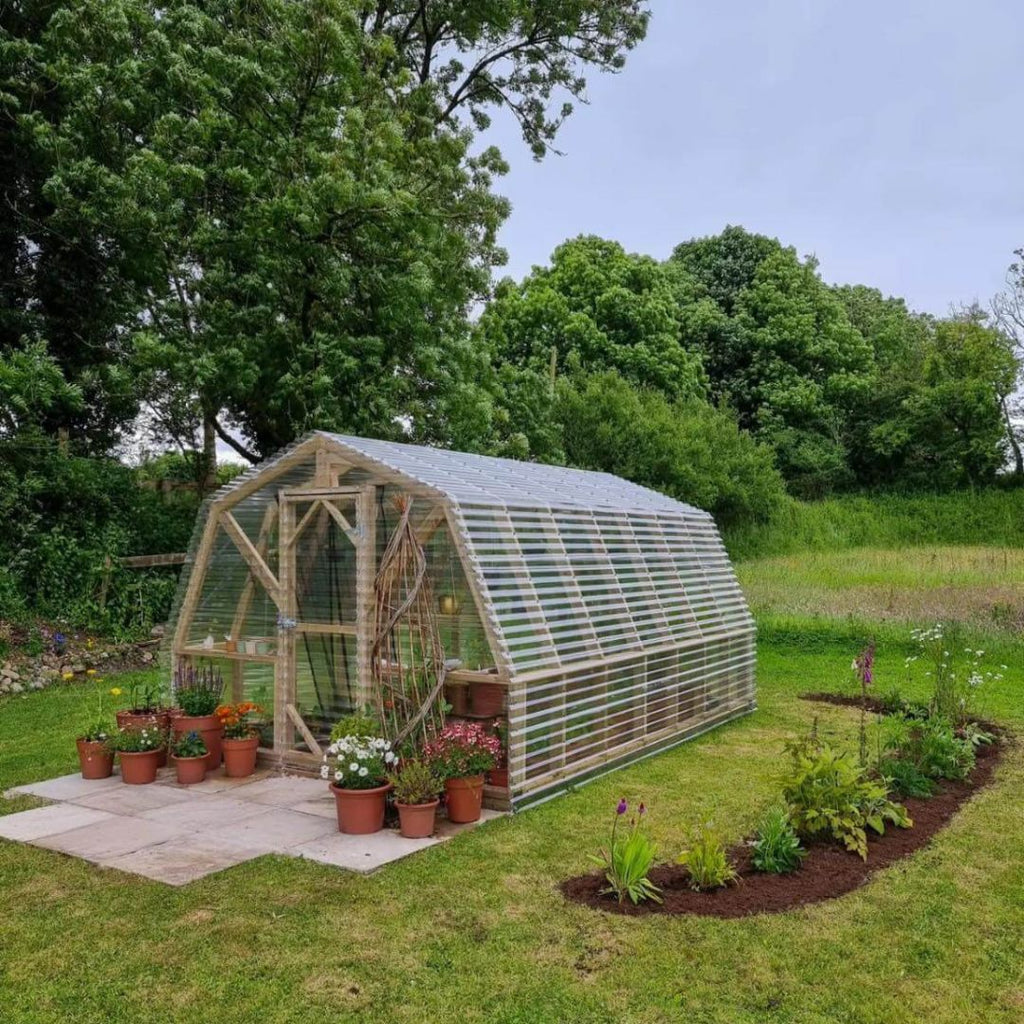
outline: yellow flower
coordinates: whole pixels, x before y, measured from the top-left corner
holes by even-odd
[[[86,670],[86,674],[89,676],[93,676],[96,674],[96,670],[92,668]]]
[[[115,688],[111,688],[110,693],[112,696],[117,697],[122,694],[122,689],[118,687],[113,687]]]
[[[62,679],[67,680],[71,680],[74,676],[74,672],[63,672],[62,675]]]

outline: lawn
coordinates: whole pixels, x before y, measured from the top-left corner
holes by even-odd
[[[588,868],[587,853],[602,841],[612,807],[621,794],[650,804],[653,830],[666,856],[679,850],[692,824],[712,818],[729,840],[743,835],[772,796],[782,740],[811,724],[850,739],[854,720],[848,711],[798,700],[802,690],[848,684],[850,650],[838,644],[810,652],[771,642],[760,649],[760,708],[757,714],[509,820],[501,820],[365,878],[288,858],[266,857],[176,890],[37,849],[0,841],[0,999],[4,1021],[310,1021],[598,1021],[1019,1021],[1023,1007],[1024,759],[1016,746],[1003,763],[996,784],[972,801],[930,847],[847,897],[787,914],[732,921],[692,918],[624,919],[565,904],[554,886],[561,878]],[[90,710],[76,690],[60,688],[0,703],[0,788],[73,770],[72,737]],[[988,697],[989,714],[1024,727],[1024,668],[1019,657]],[[879,682],[902,675],[902,656],[881,650]]]

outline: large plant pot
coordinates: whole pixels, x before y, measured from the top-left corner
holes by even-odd
[[[470,696],[473,716],[482,718],[499,716],[504,713],[505,687],[499,683],[481,682],[476,682],[471,685]]]
[[[200,783],[204,780],[207,768],[205,755],[194,757],[179,757],[170,755],[176,770],[177,782],[182,785],[191,785]]]
[[[220,766],[222,757],[222,745],[223,727],[218,717],[214,714],[206,716],[194,716],[179,715],[171,717],[171,729],[175,737],[187,734],[194,731],[201,735],[207,748],[206,763],[207,770],[214,770]]]
[[[155,781],[159,765],[159,750],[142,752],[119,752],[122,780],[126,784],[138,785],[151,783]]]
[[[165,709],[152,712],[142,712],[130,710],[123,710],[116,712],[115,716],[118,728],[133,730],[156,728],[166,737],[170,727],[171,712]],[[162,747],[159,752],[159,767],[165,767],[167,763],[167,752],[166,747]]]
[[[430,837],[434,833],[437,806],[441,803],[438,798],[428,804],[404,804],[396,802],[400,824],[400,834],[404,837],[413,839]]]
[[[480,775],[450,779],[445,782],[448,819],[454,823],[467,823],[476,821],[480,818],[482,806],[484,775]]]
[[[508,768],[505,767],[491,769],[487,774],[487,781],[489,785],[498,788],[508,788]]]
[[[387,792],[392,788],[390,784],[370,789],[361,790],[345,789],[332,784],[331,789],[335,798],[339,831],[346,834],[360,835],[375,833],[383,828]]]
[[[469,690],[468,685],[461,683],[446,683],[445,688],[445,698],[451,706],[451,715],[458,717],[465,717],[469,712]]]
[[[106,779],[112,775],[114,756],[104,742],[79,739],[77,745],[81,774],[83,779],[92,780]]]
[[[258,735],[243,739],[222,738],[222,746],[224,767],[226,776],[236,778],[242,778],[253,774],[256,767],[259,739]]]

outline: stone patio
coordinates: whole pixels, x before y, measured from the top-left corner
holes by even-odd
[[[245,861],[270,853],[304,858],[344,869],[365,873],[447,839],[473,825],[453,825],[440,816],[434,837],[410,841],[390,828],[369,836],[348,836],[338,832],[333,798],[322,780],[260,772],[246,779],[230,779],[216,773],[195,786],[178,786],[172,769],[163,769],[155,783],[143,786],[125,786],[116,772],[109,780],[85,781],[78,773],[11,789],[6,796],[29,795],[55,802],[46,806],[0,817],[0,837],[58,851],[106,867],[140,875],[172,885],[182,885]],[[502,815],[484,810],[481,823]]]

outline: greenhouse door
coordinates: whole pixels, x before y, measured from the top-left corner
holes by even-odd
[[[375,487],[357,488],[309,488],[279,492],[280,520],[280,605],[274,715],[274,745],[277,753],[320,757],[334,720],[364,706],[370,699],[370,649],[373,614]]]

